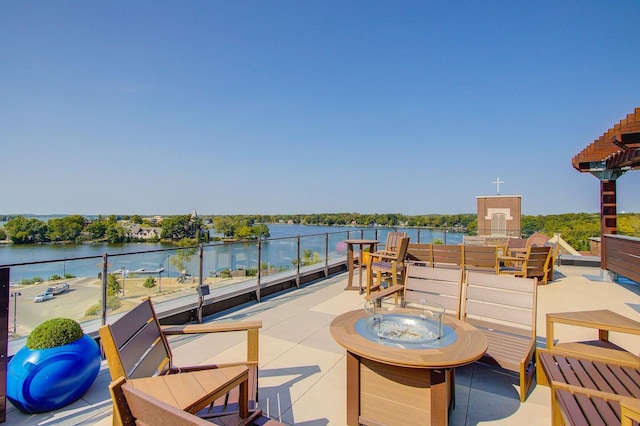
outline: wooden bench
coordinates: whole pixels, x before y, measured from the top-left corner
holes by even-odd
[[[535,371],[536,323],[537,299],[537,280],[531,279],[489,274],[473,271],[467,271],[464,283],[461,304],[461,319],[479,328],[488,339],[488,349],[483,360],[519,374],[520,382],[520,400],[524,401],[528,394]]]
[[[571,425],[575,426],[590,425],[620,425],[627,426],[638,425],[640,420],[640,400],[625,397],[571,386],[561,383],[553,383],[553,398],[557,401],[555,407],[552,408],[552,425]]]
[[[406,260],[410,263],[414,263],[425,264],[431,266],[432,261],[432,257],[431,250],[432,244],[428,243],[409,243],[408,247],[407,252]]]
[[[572,356],[545,349],[538,349],[538,359],[546,381],[552,387],[552,416],[553,424],[570,424],[574,425],[589,424],[597,424],[596,420],[601,420],[600,424],[613,425],[621,424],[621,409],[620,404],[621,400],[636,401],[640,398],[640,369],[635,366],[622,363],[607,363],[578,356]],[[585,417],[589,422],[584,422]]]

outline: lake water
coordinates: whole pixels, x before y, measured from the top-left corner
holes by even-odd
[[[165,269],[164,275],[177,276],[178,272],[169,260],[176,252],[174,244],[160,243],[140,243],[118,244],[95,243],[95,244],[0,245],[0,266],[6,265],[57,260],[61,261],[11,267],[11,282],[37,276],[46,279],[54,274],[62,276],[67,272],[76,276],[96,276],[102,269],[100,257],[106,252],[109,257],[109,270],[126,269],[131,271],[142,268],[149,269]],[[361,228],[334,226],[318,226],[279,224],[269,224],[270,238],[262,242],[260,262],[281,269],[293,268],[297,253],[297,236],[300,236],[300,248],[301,256],[305,250],[319,254],[323,260],[327,250],[330,258],[344,256],[340,242],[347,238],[375,238],[383,242],[391,228]],[[207,276],[223,269],[257,268],[258,262],[257,242],[228,244],[214,243],[204,247],[204,272]],[[427,243],[437,239],[453,244],[461,243],[463,234],[420,229],[419,242]],[[186,266],[193,274],[198,272],[198,260],[196,254]],[[407,232],[413,242],[418,242],[418,230],[413,228],[397,228]],[[136,252],[151,251],[155,252],[140,254]],[[72,261],[65,259],[78,259]]]

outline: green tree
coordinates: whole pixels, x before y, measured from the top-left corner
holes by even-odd
[[[168,238],[176,240],[186,239],[198,239],[203,235],[204,225],[201,218],[194,218],[190,215],[181,215],[167,218],[163,220],[162,225],[161,238]]]
[[[220,234],[226,238],[231,238],[235,235],[236,223],[232,217],[215,217],[213,221],[213,225],[216,232]]]
[[[101,240],[105,238],[106,234],[107,226],[107,222],[103,220],[98,219],[97,221],[91,223],[85,227],[85,230],[89,235],[92,240]]]
[[[155,287],[155,278],[151,276],[148,276],[145,280],[143,284],[144,287],[149,289]]]
[[[14,244],[19,244],[40,243],[48,241],[46,236],[47,230],[47,224],[44,222],[34,218],[27,219],[22,216],[17,216],[6,223],[4,228],[8,233],[11,240]]]
[[[191,260],[192,256],[196,254],[197,250],[195,246],[198,242],[194,239],[183,239],[176,243],[177,246],[183,248],[176,250],[176,255],[171,258],[171,264],[174,265],[181,275],[185,274],[187,271],[187,265]]]
[[[108,222],[107,227],[105,231],[105,236],[108,242],[113,243],[121,243],[126,241],[127,239],[124,229],[118,223]]]
[[[120,281],[117,275],[115,274],[108,274],[107,281],[107,293],[109,297],[113,297],[118,295],[122,290]]]
[[[81,234],[85,226],[85,218],[79,215],[74,215],[58,218],[53,218],[48,221],[47,226],[47,238],[51,241],[75,241]]]
[[[143,220],[141,216],[139,215],[132,215],[130,218],[130,220],[132,223],[141,224],[143,223]]]
[[[3,240],[7,239],[7,235],[3,228],[0,228],[0,240]]]

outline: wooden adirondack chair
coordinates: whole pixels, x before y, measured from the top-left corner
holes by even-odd
[[[98,330],[112,380],[123,377],[127,380],[162,376],[169,374],[179,374],[241,366],[248,368],[248,404],[251,409],[257,399],[258,356],[258,331],[262,326],[261,321],[252,321],[229,323],[195,324],[161,327],[150,299],[147,299],[112,324],[103,326]],[[247,359],[239,362],[222,364],[181,367],[174,366],[170,347],[167,336],[173,335],[226,332],[243,331],[247,332]],[[197,392],[193,392],[193,405],[186,401],[185,406],[192,406],[209,391],[206,382]],[[114,424],[120,425],[123,421],[116,416],[117,412],[114,407]],[[238,397],[237,388],[231,395],[232,400]],[[228,396],[225,401],[215,402],[225,405],[228,401]]]

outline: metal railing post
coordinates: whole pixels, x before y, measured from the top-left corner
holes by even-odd
[[[203,259],[204,251],[203,245],[201,242],[199,245],[199,285],[202,286],[203,284],[203,277],[204,263]]]
[[[329,275],[328,267],[329,253],[329,234],[325,232],[325,265],[324,274],[326,279]]]
[[[261,238],[262,237],[258,236],[257,243],[257,249],[258,253],[257,254],[258,269],[257,274],[257,282],[256,297],[258,302],[260,302],[261,298],[261,265],[262,245]]]
[[[108,286],[108,254],[104,252],[103,256],[102,267],[102,325],[107,325],[107,308]]]
[[[295,238],[297,238],[297,260],[296,264],[297,268],[296,275],[296,287],[299,288],[300,286],[300,266],[301,262],[300,253],[300,235],[299,235]]]

